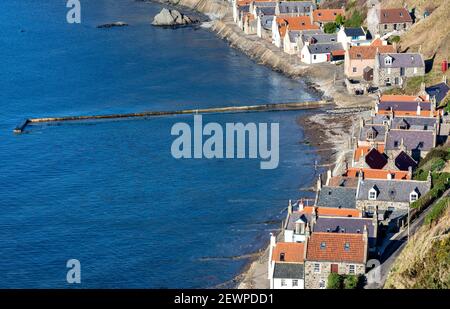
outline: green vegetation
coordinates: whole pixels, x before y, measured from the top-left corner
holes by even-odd
[[[340,14],[338,14],[335,20],[335,24],[340,27],[342,25],[344,25],[345,21],[345,17]]]
[[[450,187],[450,173],[432,173],[432,181],[433,185],[432,189],[422,196],[416,201],[411,204],[411,207],[419,210],[420,211],[432,204],[436,200]]]
[[[424,221],[426,225],[429,225],[436,222],[441,218],[448,206],[450,202],[450,198],[449,197],[445,197],[440,200],[434,205],[432,209],[426,216]]]
[[[350,18],[345,20],[345,21],[344,25],[347,27],[360,27],[362,24],[364,20],[364,18],[360,12],[358,11],[354,11]]]
[[[337,24],[334,22],[329,22],[324,25],[324,29],[323,29],[325,33],[332,34],[336,32],[337,30]]]
[[[437,147],[433,149],[427,154],[425,158],[421,160],[417,169],[414,174],[414,180],[426,180],[429,172],[436,172],[442,169],[446,161],[450,160],[450,148],[443,146],[445,147]]]
[[[412,288],[423,289],[450,289],[450,237],[447,236],[445,239],[436,239],[433,243],[431,248],[427,253],[424,258],[416,262],[414,266],[404,272],[404,276],[407,277],[410,281],[414,281]]]
[[[391,44],[395,43],[399,43],[400,41],[400,36],[396,35],[389,37],[388,42]]]
[[[328,289],[355,289],[361,286],[361,276],[353,275],[341,275],[334,273],[330,273],[328,277],[327,288]]]

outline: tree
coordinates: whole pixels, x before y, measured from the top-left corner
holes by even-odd
[[[345,17],[340,14],[339,14],[336,16],[335,23],[338,27],[339,26],[344,25],[345,21]]]
[[[360,277],[355,275],[346,275],[344,279],[343,286],[344,284],[344,289],[354,289],[358,288],[360,280]]]
[[[337,29],[337,26],[335,22],[329,22],[324,25],[324,32],[330,34],[335,33]]]
[[[343,24],[347,27],[359,27],[361,26],[363,22],[363,18],[360,12],[355,10],[349,19],[345,20],[345,24]]]

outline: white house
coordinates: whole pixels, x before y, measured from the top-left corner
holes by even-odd
[[[304,289],[305,284],[304,279],[304,264],[305,248],[304,243],[292,243],[278,242],[277,244],[275,236],[271,235],[269,252],[268,273],[268,278],[270,281],[270,289]]]
[[[321,43],[319,44],[305,44],[301,51],[300,57],[302,62],[309,64],[311,64],[327,62],[343,59],[345,53],[341,43]]]
[[[341,43],[345,51],[346,50],[348,49],[352,46],[366,46],[371,45],[372,41],[367,39],[367,34],[363,28],[362,27],[356,28],[346,28],[342,26],[338,32],[337,37],[338,42]]]
[[[288,28],[283,39],[283,51],[291,55],[300,53],[299,44],[298,42],[300,39],[302,31],[293,30],[289,30],[289,28]]]

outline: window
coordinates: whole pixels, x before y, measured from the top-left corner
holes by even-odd
[[[415,75],[416,73],[417,75],[417,67],[414,67],[413,71]]]
[[[357,72],[357,68],[355,67],[353,67],[353,71],[352,69],[353,73],[355,73]]]
[[[285,253],[280,253],[280,261],[285,261]]]
[[[294,287],[298,287],[298,280],[297,279],[293,279],[292,282],[292,286]]]
[[[388,56],[384,59],[385,65],[392,65],[392,57]],[[390,71],[389,72],[390,74]]]
[[[387,74],[391,74],[391,68],[387,68]]]
[[[410,201],[411,203],[417,200],[418,198],[418,193],[414,191],[410,193]]]
[[[319,284],[319,288],[321,289],[325,289],[326,285],[325,287],[325,280],[320,280]]]
[[[349,265],[349,274],[355,274],[355,265]]]
[[[369,192],[368,199],[371,200],[376,200],[377,194],[376,190],[373,188],[369,190]]]
[[[385,30],[387,30],[387,24],[385,24],[384,27]]]
[[[314,273],[320,273],[320,264],[319,263],[315,263],[314,266],[314,270],[313,268]]]
[[[403,23],[403,28],[406,29],[406,23]]]
[[[349,251],[350,249],[350,243],[346,242],[344,245],[344,249],[345,251]]]
[[[281,279],[281,286],[283,287],[287,286],[286,280],[285,279]]]
[[[324,242],[323,241],[320,245],[320,249],[322,250],[326,249],[326,243]]]
[[[398,147],[399,146],[399,142],[398,141],[394,141],[394,147]]]
[[[316,60],[317,56],[315,55],[313,55],[313,59]]]

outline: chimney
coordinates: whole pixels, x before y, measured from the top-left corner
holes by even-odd
[[[299,202],[298,200],[298,211],[303,211],[304,209],[304,205],[303,200],[302,198]]]
[[[291,199],[289,199],[288,206],[288,214],[292,214],[292,203]]]
[[[272,248],[276,246],[276,237],[272,234],[274,233],[270,233],[270,247]]]
[[[279,8],[280,2],[278,1],[276,2],[275,11],[275,16],[281,15],[280,14],[280,6]]]
[[[317,181],[317,191],[320,191],[322,187],[322,177],[320,173]]]
[[[364,180],[364,173],[362,169],[360,169],[358,174],[358,178],[361,180]]]
[[[421,114],[421,110],[420,103],[418,100],[417,109],[417,115],[420,116]]]
[[[387,175],[387,179],[390,180],[392,180],[392,173],[389,172]]]
[[[377,238],[378,226],[378,208],[377,206],[375,207],[374,216],[373,214],[372,222],[374,230],[374,235],[375,239]]]
[[[313,207],[311,215],[310,225],[311,231],[313,227],[313,225],[314,225],[316,221],[318,216],[317,213],[316,207]]]
[[[408,179],[412,179],[412,166],[409,166],[408,169]]]
[[[330,181],[332,177],[332,171],[333,170],[329,169],[327,171],[327,176],[326,185],[328,186]]]
[[[364,262],[368,261],[367,260],[368,246],[368,232],[367,227],[368,226],[364,225],[363,237],[364,245]]]
[[[447,76],[444,74],[443,73],[442,82],[445,84],[447,84]]]

